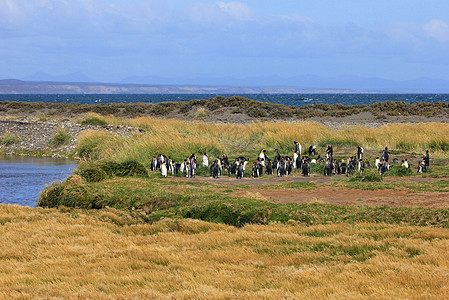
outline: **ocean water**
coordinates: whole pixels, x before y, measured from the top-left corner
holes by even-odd
[[[396,101],[401,101],[409,103],[422,102],[449,102],[449,94],[241,94],[241,96],[254,100],[298,107],[310,104],[318,104],[318,103],[351,105],[368,104],[377,102]],[[57,103],[79,103],[86,104],[109,103],[134,103],[138,102],[153,103],[180,101],[187,101],[195,99],[207,99],[217,96],[216,94],[0,94],[0,101],[46,102]],[[221,94],[221,96],[227,97],[234,96],[230,94]]]

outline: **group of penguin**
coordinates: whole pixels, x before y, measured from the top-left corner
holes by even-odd
[[[253,163],[250,174],[254,177],[259,177],[265,175],[276,175],[280,177],[290,175],[293,169],[299,169],[303,176],[310,176],[310,163],[321,163],[325,162],[324,171],[324,175],[327,176],[342,174],[349,176],[353,175],[356,171],[360,174],[364,172],[365,168],[370,168],[371,164],[363,159],[364,149],[359,145],[357,149],[357,155],[349,157],[347,161],[342,159],[338,160],[333,158],[333,145],[327,145],[325,152],[325,159],[319,154],[316,159],[310,159],[306,156],[302,156],[302,147],[300,143],[295,141],[295,149],[292,157],[288,156],[282,156],[276,148],[273,160],[267,157],[265,149],[262,149],[257,159]],[[216,157],[210,164],[208,155],[204,152],[201,163],[203,167],[208,167],[210,172],[210,176],[214,178],[218,178],[226,172],[230,176],[236,176],[237,179],[243,179],[248,163],[249,159],[243,156],[236,157],[231,164],[226,154]],[[160,170],[162,177],[166,177],[170,171],[173,176],[181,173],[190,178],[195,176],[199,164],[195,154],[193,153],[180,163],[176,163],[171,157],[160,154],[156,157],[152,157],[151,168],[152,171]],[[388,148],[386,146],[381,157],[376,157],[375,166],[381,176],[390,169]],[[418,171],[422,173],[426,172],[429,165],[429,153],[428,149],[419,164]],[[316,155],[316,145],[311,145],[308,150],[310,156]],[[406,159],[402,161],[402,166],[409,168],[409,161]],[[395,158],[392,163],[398,164],[399,160]]]
[[[171,172],[173,176],[179,173],[185,173],[187,177],[194,177],[198,166],[194,152],[192,155],[188,157],[181,163],[176,163],[169,155],[168,157],[160,153],[157,157],[152,157],[151,167],[151,171],[160,171],[162,177],[167,177],[168,173]]]

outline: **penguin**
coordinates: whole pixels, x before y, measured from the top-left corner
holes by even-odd
[[[278,150],[279,149],[275,149],[275,157],[277,160],[278,162],[281,158],[281,156]]]
[[[228,158],[226,154],[222,154],[222,157],[220,161],[221,167],[220,173],[223,172],[225,171],[223,170],[229,170],[229,162]]]
[[[177,175],[178,173],[179,163],[178,165],[175,161],[171,162],[173,163],[172,171],[172,175]]]
[[[282,160],[278,165],[277,172],[278,177],[282,177],[286,175],[286,168],[285,161]]]
[[[365,167],[365,161],[364,163],[363,159],[360,159],[358,163],[358,171],[361,175],[364,171]]]
[[[156,170],[160,170],[161,166],[163,162],[162,154],[159,154],[156,160]]]
[[[326,159],[331,158],[332,160],[333,154],[333,149],[332,145],[327,145],[327,147],[325,151],[326,153]]]
[[[291,175],[293,165],[289,157],[286,161],[286,175]]]
[[[324,175],[327,176],[331,176],[332,174],[332,164],[330,159],[328,158],[325,165],[324,171]]]
[[[165,164],[166,163],[162,163],[160,168],[161,172],[161,176],[163,177],[167,177],[167,168]]]
[[[371,168],[371,165],[369,161],[365,161],[365,167],[367,168]]]
[[[237,173],[238,161],[237,157],[232,164],[230,166],[228,174],[231,175],[236,175]]]
[[[298,156],[294,162],[295,164],[296,169],[301,170],[302,166],[302,159],[301,155],[298,155]]]
[[[354,165],[351,161],[351,163],[348,163],[348,166],[346,174],[348,177],[353,175],[354,173]]]
[[[262,165],[262,162],[260,162],[257,164],[258,168],[258,172],[259,176],[263,176],[263,172],[264,174],[263,169],[264,165]]]
[[[252,172],[252,176],[255,177],[259,177],[259,169],[256,162],[253,163]]]
[[[341,174],[346,174],[347,172],[347,164],[343,161],[345,160],[341,160],[341,164],[340,166],[341,170]]]
[[[237,179],[242,179],[244,176],[244,171],[243,162],[240,162],[237,168]]]
[[[296,163],[299,156],[297,151],[295,149],[294,155],[293,153],[293,158],[292,162],[294,162],[293,164],[293,168],[297,169],[297,163]]]
[[[186,160],[185,160],[181,163],[180,168],[180,172],[183,173],[185,172],[186,168]]]
[[[384,159],[381,163],[380,171],[380,175],[386,174],[385,173],[388,171],[389,167],[388,162],[385,160]]]
[[[245,159],[243,162],[243,170],[245,171],[246,166],[249,159]]]
[[[398,164],[399,163],[399,159],[398,158],[394,158],[392,162],[394,163],[392,164]]]
[[[173,168],[171,156],[170,155],[166,161],[166,164],[168,171],[172,171],[172,167]]]
[[[295,150],[300,156],[302,151],[302,146],[298,141],[294,141],[295,146]]]
[[[155,171],[156,169],[156,157],[154,156],[152,157],[151,166],[151,171]]]
[[[310,174],[310,166],[308,161],[307,159],[305,160],[304,161],[302,165],[302,172],[303,176],[308,177]]]
[[[202,162],[202,166],[204,167],[208,167],[209,165],[209,161],[207,153],[204,153],[203,155]]]
[[[362,160],[363,159],[363,155],[364,149],[360,146],[358,146],[357,151],[357,158],[358,160]]]
[[[210,168],[211,174],[212,177],[215,178],[219,178],[220,173],[219,170],[220,169],[218,164],[214,161],[213,163],[212,161],[212,164]]]
[[[273,169],[277,169],[277,168],[279,161],[276,156],[275,156],[272,162],[272,167]]]
[[[405,159],[404,164],[404,165],[406,168],[410,168],[408,160],[409,159]]]
[[[383,160],[387,161],[388,163],[389,157],[388,149],[386,146],[385,149],[382,154],[380,159]]]
[[[315,156],[316,154],[316,147],[315,145],[311,145],[308,150],[309,154],[309,156],[313,156],[311,155]]]
[[[271,159],[268,159],[267,163],[266,164],[266,174],[269,175],[273,175],[273,168]]]
[[[427,171],[426,164],[425,166],[425,162],[426,161],[422,160],[419,162],[418,169],[418,173],[426,173]]]
[[[262,149],[259,155],[260,163],[263,165],[261,166],[265,166],[265,161],[266,163],[267,158],[265,154],[265,149]]]
[[[430,156],[429,151],[427,148],[424,158],[424,162],[426,169],[430,166]]]
[[[381,162],[379,158],[380,157],[376,157],[375,161],[375,165],[378,171],[379,172],[380,172],[380,168]]]
[[[341,168],[338,160],[334,160],[333,166],[334,174],[338,175],[341,174]]]

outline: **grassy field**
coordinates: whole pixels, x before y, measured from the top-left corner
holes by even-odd
[[[449,233],[447,229],[374,223],[307,225],[291,221],[287,224],[248,225],[238,228],[231,226],[186,219],[175,220],[167,219],[151,224],[142,224],[130,213],[112,209],[95,210],[47,209],[0,205],[0,299],[56,298],[98,299],[125,298],[180,298],[225,299],[296,298],[319,299],[328,298],[343,299],[402,298],[415,299],[422,298],[445,299],[449,291]]]

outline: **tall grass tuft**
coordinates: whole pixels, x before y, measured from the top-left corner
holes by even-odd
[[[7,146],[7,147],[21,142],[21,138],[17,135],[9,132],[5,132],[0,138],[0,145]]]
[[[60,147],[64,145],[66,145],[70,143],[72,139],[72,137],[65,129],[61,128],[60,128],[58,132],[49,140],[48,144],[53,147]]]

